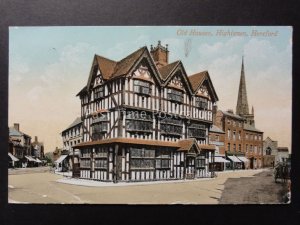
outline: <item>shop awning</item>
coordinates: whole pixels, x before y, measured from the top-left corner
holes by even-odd
[[[41,160],[37,158],[36,160],[35,158],[36,162],[41,163],[43,162]]]
[[[61,163],[64,159],[65,161],[65,158],[69,155],[62,155],[54,162],[57,163]]]
[[[227,156],[230,160],[236,163],[240,163],[241,161],[235,156]]]
[[[24,157],[30,161],[37,162],[35,159],[30,156],[26,156]]]
[[[8,153],[8,155],[11,159],[13,161],[19,161],[19,159],[14,156],[10,153]]]
[[[236,157],[243,162],[249,162],[249,161],[246,157],[240,156]]]
[[[215,157],[215,162],[222,163],[224,163],[231,162],[222,157]]]

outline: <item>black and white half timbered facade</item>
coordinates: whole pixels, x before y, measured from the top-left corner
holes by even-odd
[[[188,76],[181,60],[168,64],[168,48],[163,46],[159,42],[156,47],[151,47],[150,51],[144,46],[118,62],[96,55],[94,57],[87,84],[78,94],[81,101],[81,115],[83,123],[83,142],[75,146],[81,150],[80,178],[104,181],[142,181],[180,179],[189,179],[212,176],[212,172],[208,169],[209,162],[213,162],[215,146],[208,144],[208,132],[212,122],[212,106],[219,100],[207,71]]]

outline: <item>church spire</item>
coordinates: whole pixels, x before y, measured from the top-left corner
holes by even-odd
[[[240,81],[238,95],[236,110],[236,114],[241,115],[245,115],[249,114],[249,110],[247,96],[246,85],[244,67],[244,57],[243,55],[242,60],[241,74]]]

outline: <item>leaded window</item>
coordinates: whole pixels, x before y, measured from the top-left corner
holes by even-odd
[[[97,99],[105,97],[104,96],[104,86],[99,86],[95,88],[94,91],[94,99]]]
[[[205,125],[199,124],[193,124],[189,126],[188,131],[188,136],[190,137],[201,138],[205,138],[206,136],[206,129]]]
[[[182,103],[183,101],[183,92],[181,91],[169,88],[168,90],[167,88],[167,96],[168,100],[177,102]]]
[[[106,120],[105,122],[101,122],[93,124],[92,127],[92,132],[93,134],[106,133],[108,130],[108,123]]]
[[[96,159],[95,162],[95,168],[100,168],[107,169],[107,159]]]
[[[155,150],[140,148],[131,148],[130,151],[131,156],[130,165],[132,169],[154,169]]]
[[[196,157],[196,168],[204,168],[205,166],[205,156],[204,155],[200,155]]]
[[[101,158],[100,157],[106,158],[108,155],[108,149],[106,148],[100,147],[102,148],[97,148],[95,151],[94,155],[95,159],[97,157]]]
[[[182,135],[183,125],[182,120],[178,119],[169,118],[165,118],[161,120],[161,125],[160,127],[162,134],[167,135]]]
[[[132,111],[128,111],[126,114],[126,130],[129,131],[137,131],[137,132],[141,131],[152,132],[153,125],[153,121],[151,115],[144,112]]]
[[[170,157],[170,151],[166,150],[159,150],[158,152],[157,150],[156,161],[156,168],[161,169],[169,169],[171,166],[170,159],[171,155]]]
[[[201,109],[208,109],[208,100],[206,98],[200,97],[196,97],[195,100],[196,107],[200,108]]]
[[[82,149],[81,152],[81,156],[84,157],[90,157],[91,154],[91,150],[89,149]]]
[[[151,84],[149,82],[138,80],[134,80],[134,92],[139,94],[150,95],[151,95]]]
[[[80,167],[82,167],[89,168],[91,165],[91,160],[89,159],[81,159],[80,162]]]

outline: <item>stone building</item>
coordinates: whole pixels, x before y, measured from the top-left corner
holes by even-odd
[[[80,144],[83,140],[83,133],[82,122],[81,117],[77,117],[65,130],[63,130],[61,134],[63,142],[63,150],[68,154],[63,154],[59,160],[60,161],[66,160],[68,162],[64,163],[67,165],[68,169],[73,171],[73,176],[79,176],[80,156],[80,150],[78,149],[74,149],[73,146]]]
[[[44,159],[44,146],[43,142],[39,142],[38,139],[38,138],[36,135],[33,143],[32,141],[32,150],[31,155],[35,157],[40,159]]]
[[[22,167],[26,167],[37,166],[40,162],[33,158],[31,153],[31,137],[20,130],[20,124],[18,123],[14,123],[14,126],[9,128],[9,153],[14,156],[15,158],[10,157],[11,160],[14,161],[19,162],[13,166]],[[16,161],[15,157],[19,160],[17,161]],[[12,162],[9,164],[13,164]]]
[[[200,177],[210,177],[214,174],[209,170],[209,163],[214,161],[215,146],[208,143],[208,132],[212,124],[212,107],[218,100],[213,84],[207,71],[198,73],[188,76],[181,61],[169,63],[169,50],[159,42],[156,47],[151,47],[150,52],[146,46],[141,48],[119,61],[111,60],[95,54],[86,86],[78,94],[81,101],[81,116],[83,123],[83,142],[73,147],[81,149],[80,170],[80,178],[108,181],[141,181],[179,179],[190,179]]]
[[[210,163],[210,166],[211,170],[213,166],[214,171],[222,171],[230,167],[230,161],[226,160],[225,149],[225,144],[224,146],[225,140],[225,132],[221,129],[215,125],[212,125],[211,129],[209,131],[209,144],[214,145],[215,145],[215,156],[214,163]],[[213,120],[215,120],[215,114],[213,114]],[[216,108],[216,106],[212,107],[215,108]]]
[[[253,106],[250,114],[249,109],[247,97],[246,84],[244,66],[244,60],[242,60],[242,64],[240,81],[238,95],[236,110],[236,113],[234,114],[233,110],[229,110],[225,111],[217,110],[216,106],[213,111],[215,120],[214,124],[225,132],[225,140],[224,144],[225,148],[225,152],[221,152],[221,154],[226,154],[227,158],[232,161],[232,167],[240,169],[241,168],[261,168],[262,164],[263,132],[259,130],[255,127],[254,109]]]
[[[286,162],[290,157],[290,156],[289,152],[288,147],[278,147],[277,150],[278,151],[277,156],[275,159],[276,161],[276,163],[281,162]]]
[[[290,156],[289,157],[289,152],[287,147],[278,147],[278,141],[273,140],[269,137],[267,137],[263,142],[263,166],[266,167],[272,167],[277,164],[277,163],[286,161]]]

